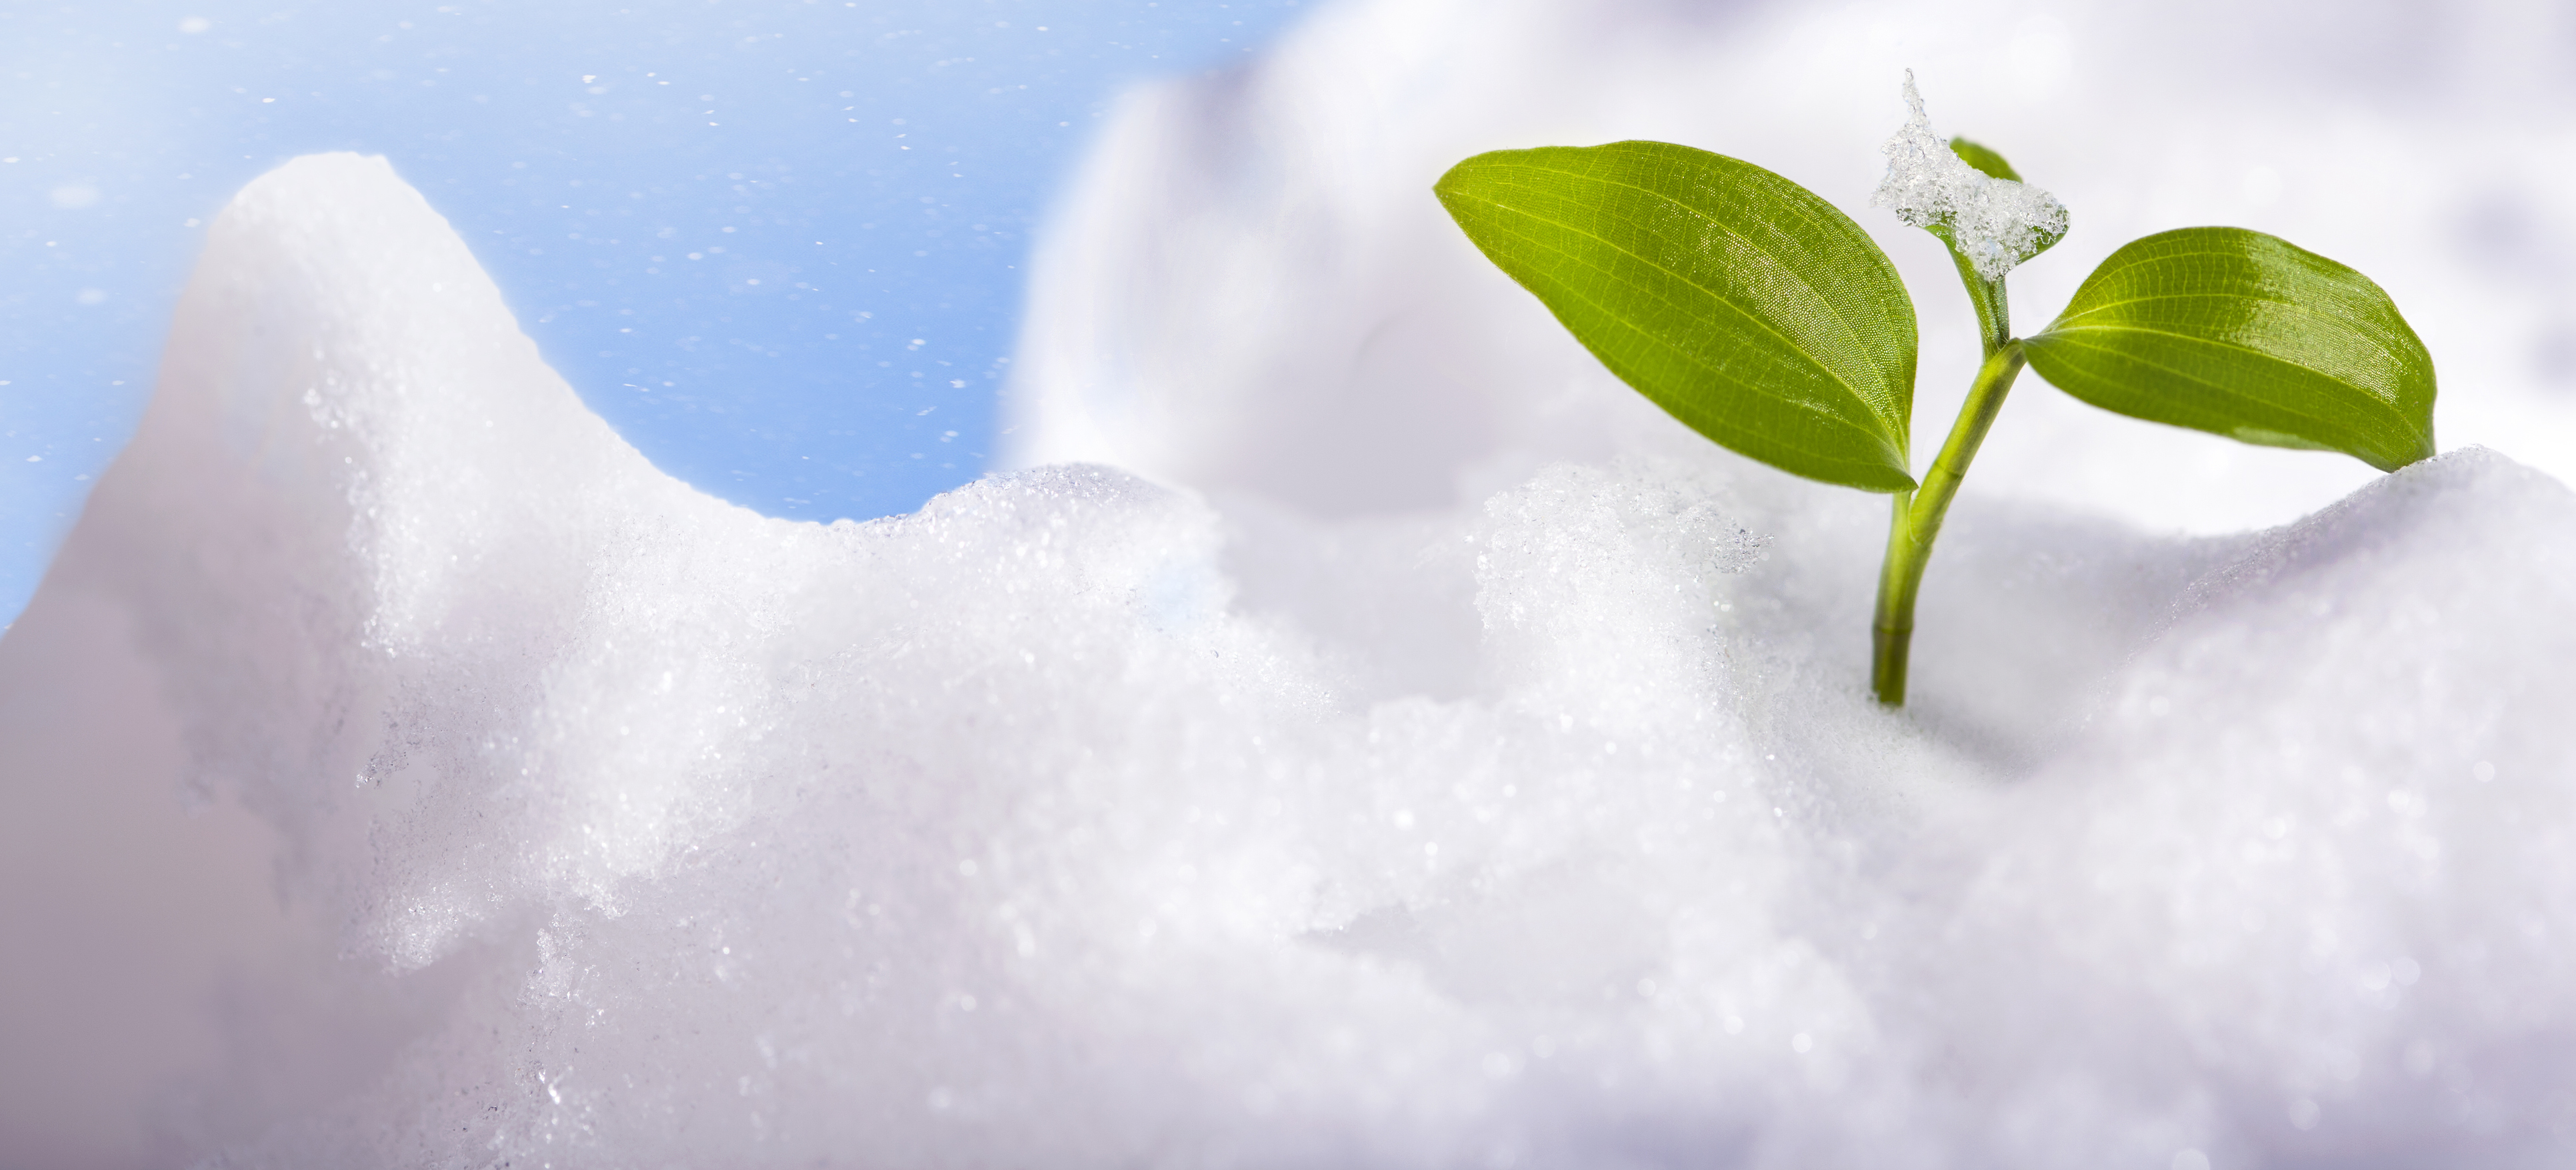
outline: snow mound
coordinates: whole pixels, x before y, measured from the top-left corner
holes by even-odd
[[[654,472],[548,370],[452,230],[379,159],[306,157],[252,184],[213,226],[148,415],[0,655],[0,864],[0,1145],[39,1162],[212,1164],[1589,1166],[2320,1165],[2384,1156],[2499,1167],[2563,1162],[2576,1098],[2576,794],[2555,715],[2576,703],[2576,498],[2556,482],[2477,449],[2419,464],[2285,529],[2195,541],[1991,498],[1961,507],[1922,605],[1916,709],[1891,715],[1865,695],[1866,616],[1883,501],[1787,481],[1710,449],[1555,464],[1459,510],[1335,522],[1204,499],[1096,466],[988,477],[905,518],[824,526],[756,517]]]
[[[2068,210],[2050,193],[2021,182],[1988,176],[1966,163],[1932,127],[1910,69],[1903,88],[1910,119],[1881,147],[1888,160],[1888,172],[1870,199],[1873,206],[1891,209],[1907,226],[1941,229],[1986,282],[1995,282],[2067,233]]]

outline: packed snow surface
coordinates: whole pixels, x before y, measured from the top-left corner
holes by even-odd
[[[1431,163],[1486,148],[1390,93],[1383,136],[1428,171],[1376,220],[1369,168],[1323,169],[1279,230],[1150,291],[1203,307],[1205,332],[1155,332],[1177,309],[1117,283],[1282,211],[1215,141],[1294,157],[1294,140],[1171,131],[1182,111],[1254,127],[1326,78],[1401,76],[1464,23],[1427,19],[1406,42],[1386,5],[1337,8],[1260,73],[1147,95],[1124,113],[1060,229],[1030,320],[1027,450],[1124,452],[1130,469],[1057,463],[985,478],[903,518],[825,525],[767,519],[700,494],[649,466],[548,369],[462,241],[383,159],[304,157],[252,184],[212,225],[149,411],[0,655],[0,1163],[52,1166],[2070,1167],[2566,1166],[2576,1149],[2576,780],[2562,714],[2576,705],[2576,494],[2511,457],[2473,446],[2379,477],[2284,524],[2201,536],[1970,480],[1922,593],[1910,708],[1868,699],[1866,633],[1886,500],[1789,478],[1710,447],[1607,378],[1460,239],[1361,249],[1391,224],[1436,219]],[[1271,402],[1270,319],[1295,316],[1354,385],[1403,387],[1431,337],[1493,312],[1493,351],[1459,357],[1495,394],[1424,478],[1345,459],[1389,413],[1333,422],[1334,396]],[[1445,290],[1371,332],[1315,306],[1374,312],[1427,285]],[[1247,455],[1260,433],[1328,489]],[[1192,416],[1173,379],[1227,369]],[[1563,49],[1538,7],[1495,17]],[[1996,430],[2048,417],[2033,384]],[[1145,173],[1171,202],[1106,199]]]
[[[1902,88],[1910,119],[1882,146],[1889,170],[1870,200],[1874,206],[1890,209],[1909,226],[1941,230],[1984,280],[1994,282],[2062,237],[2068,228],[2068,210],[2050,193],[2021,182],[1987,176],[1961,159],[1945,138],[1932,131],[1924,103],[1910,69]]]

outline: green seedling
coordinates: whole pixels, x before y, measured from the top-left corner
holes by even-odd
[[[2266,445],[2342,452],[2389,471],[2433,455],[2434,372],[2429,354],[2382,288],[2352,269],[2267,234],[2230,227],[2186,228],[2143,237],[2111,253],[2043,332],[2012,336],[2004,276],[2065,236],[2067,211],[1987,147],[1933,135],[1909,72],[1904,91],[1912,117],[1885,146],[1890,170],[1872,200],[1947,245],[1979,324],[1984,358],[1948,437],[1919,482],[1908,453],[1918,337],[1912,303],[1891,262],[1853,221],[1809,190],[1754,164],[1684,146],[1648,141],[1488,152],[1458,163],[1435,186],[1437,197],[1488,259],[1537,296],[1611,372],[1715,443],[1796,475],[1893,496],[1892,519],[1873,626],[1872,690],[1883,704],[1903,705],[1916,596],[1944,514],[2023,365],[2077,399],[2117,413]]]

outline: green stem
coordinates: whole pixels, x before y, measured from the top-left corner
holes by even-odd
[[[2020,341],[2007,338],[1990,348],[1943,448],[1915,491],[1895,493],[1873,629],[1873,691],[1883,705],[1902,706],[1905,695],[1908,658],[1917,592],[1947,508],[2025,360]],[[1992,298],[2000,305],[2001,291],[1998,281]],[[1981,325],[1987,313],[1980,303]],[[1972,294],[1981,282],[1970,281]]]
[[[1948,252],[1958,271],[1979,321],[1982,354],[1991,359],[2010,339],[2008,304],[2003,281],[1999,279],[1991,282],[1982,279],[1970,261],[1955,248],[1948,248]],[[1948,236],[1937,232],[1946,243]]]

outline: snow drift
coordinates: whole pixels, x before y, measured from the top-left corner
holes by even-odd
[[[1866,697],[1866,622],[1885,504],[1755,468],[1605,394],[1587,458],[1457,456],[1459,504],[1346,515],[1221,482],[1199,492],[1100,466],[1046,466],[982,480],[904,518],[826,526],[766,519],[698,494],[649,467],[548,370],[454,232],[379,159],[306,157],[252,184],[217,221],[177,318],[155,401],[0,654],[0,1149],[25,1164],[1992,1166],[2563,1165],[2576,1145],[2576,793],[2558,714],[2576,705],[2576,497],[2553,479],[2474,447],[2381,478],[2295,524],[2198,538],[2000,494],[1963,498],[1922,599],[1913,708],[1892,715]]]

